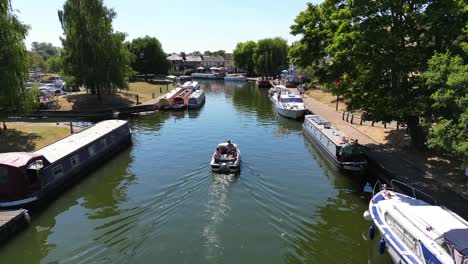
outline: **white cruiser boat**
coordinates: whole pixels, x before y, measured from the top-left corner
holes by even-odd
[[[383,184],[381,191],[374,195],[369,204],[369,210],[364,213],[365,219],[373,221],[381,235],[379,250],[382,255],[386,250],[395,263],[434,264],[468,264],[468,222],[445,207],[432,205],[415,197],[429,196],[418,190],[397,181],[392,181],[392,190],[388,189]],[[393,187],[396,182],[412,189],[414,198],[394,191]],[[375,235],[374,227],[371,226],[369,235],[372,240]]]
[[[185,82],[182,86],[182,88],[187,89],[197,90],[200,89],[200,86],[198,82],[194,81],[189,81]]]
[[[225,77],[224,78],[225,81],[238,81],[243,82],[247,81],[247,77],[241,75],[231,74],[230,74]]]
[[[285,88],[283,89],[280,87],[276,87],[279,91],[270,90],[270,98],[274,104],[275,108],[279,114],[285,117],[296,119],[303,117],[306,111],[306,109],[304,105],[303,100],[300,96],[295,94],[291,92]]]
[[[342,132],[332,127],[330,122],[328,122],[317,115],[306,115],[303,125],[303,129],[304,135],[318,147],[318,148],[332,164],[343,171],[361,174],[364,174],[367,168],[367,163],[365,155],[367,148],[354,141],[349,140]]]
[[[240,168],[241,153],[236,144],[232,144],[229,146],[230,143],[220,143],[217,147],[212,157],[210,164],[213,172],[226,173],[235,173],[239,172]]]

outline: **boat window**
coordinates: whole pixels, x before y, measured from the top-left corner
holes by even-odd
[[[302,98],[292,97],[288,97],[290,98],[281,98],[281,102],[286,103],[303,103],[303,102]]]
[[[88,150],[90,156],[94,156],[96,152],[95,150],[95,146],[93,145],[94,146],[90,146],[88,149]]]
[[[59,166],[54,167],[52,171],[52,172],[54,176],[55,177],[62,176],[63,174],[63,169],[62,165],[57,165]]]
[[[8,169],[1,167],[0,168],[0,184],[4,184],[7,183],[8,179]]]
[[[413,252],[418,256],[418,258],[422,259],[421,253],[419,247],[419,243],[417,239],[415,238],[397,222],[395,220],[392,216],[387,213],[384,216],[387,223],[392,229],[400,240]]]
[[[80,162],[79,157],[78,155],[71,157],[70,160],[72,167],[76,167],[79,163]]]

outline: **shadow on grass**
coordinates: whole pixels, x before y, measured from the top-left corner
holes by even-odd
[[[34,133],[26,133],[13,129],[8,129],[5,131],[2,129],[0,133],[0,153],[7,152],[28,152],[36,150],[36,145],[35,141],[41,137]]]
[[[68,104],[68,107],[65,106],[66,110],[70,110],[81,111],[92,111],[112,108],[119,107],[124,107],[134,105],[135,102],[126,97],[115,95],[103,95],[100,101],[96,95],[92,94],[71,94],[67,95],[65,99]]]

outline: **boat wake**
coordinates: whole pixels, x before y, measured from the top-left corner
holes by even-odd
[[[205,239],[206,255],[207,260],[213,263],[218,263],[223,252],[223,246],[219,236],[217,228],[222,224],[223,220],[229,215],[230,209],[227,200],[228,189],[232,183],[236,180],[236,175],[232,174],[217,174],[213,173],[213,178],[214,180],[209,189],[209,199],[204,213],[205,213],[208,218],[207,224],[203,229],[202,235]]]

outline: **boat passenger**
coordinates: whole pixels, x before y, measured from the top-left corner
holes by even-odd
[[[233,144],[232,144],[230,140],[229,141],[228,139],[227,144],[228,142],[227,149],[228,154],[229,154],[233,152],[234,152],[235,148]]]
[[[230,160],[234,162],[237,160],[237,153],[235,150],[232,154],[231,159]]]
[[[220,148],[218,147],[217,146],[216,150],[214,158],[215,158],[215,162],[219,162],[218,161],[221,154]]]

